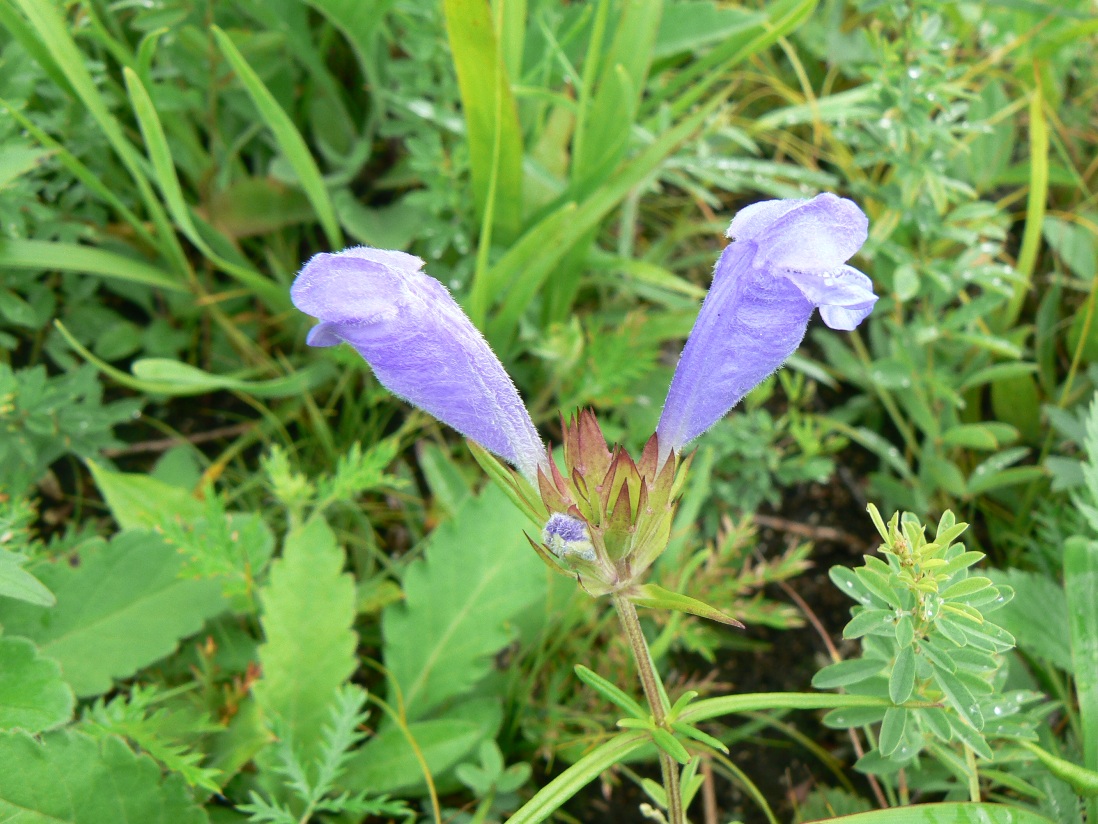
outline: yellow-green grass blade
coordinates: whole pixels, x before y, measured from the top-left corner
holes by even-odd
[[[1044,98],[1039,72],[1034,69],[1035,85],[1030,97],[1029,114],[1029,139],[1030,175],[1025,227],[1015,269],[1018,279],[1014,284],[1010,301],[999,319],[998,329],[1009,330],[1017,321],[1029,289],[1040,246],[1049,185],[1049,132],[1044,110]]]
[[[245,59],[229,36],[217,26],[213,26],[212,31],[222,53],[229,62],[253,102],[263,121],[271,131],[280,149],[294,170],[305,193],[313,207],[327,239],[333,250],[342,249],[344,244],[342,233],[326,186],[314,159],[301,135],[290,118]]]

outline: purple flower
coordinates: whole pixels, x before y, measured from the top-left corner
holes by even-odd
[[[855,203],[828,193],[809,200],[777,200],[758,203],[741,210],[731,222],[727,235],[734,239],[718,260],[712,285],[679,360],[657,430],[661,461],[712,426],[751,389],[782,365],[801,343],[814,307],[819,307],[824,322],[833,329],[852,330],[870,313],[876,300],[869,277],[844,263],[861,247],[867,236],[868,220]]]
[[[307,341],[312,346],[332,346],[346,341],[368,361],[379,381],[393,393],[424,410],[517,467],[536,488],[538,466],[548,467],[545,449],[511,379],[487,343],[443,285],[420,270],[424,261],[406,253],[355,246],[337,254],[317,254],[306,263],[290,289],[295,307],[321,321],[310,331]]]

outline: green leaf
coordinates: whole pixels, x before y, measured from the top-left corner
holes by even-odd
[[[182,580],[178,577],[184,561],[177,552],[152,532],[129,531],[118,534],[109,544],[93,543],[81,551],[77,563],[41,563],[33,569],[57,597],[57,605],[49,609],[14,602],[0,603],[0,622],[8,635],[22,635],[36,642],[42,653],[60,662],[64,677],[79,698],[100,694],[112,688],[112,679],[126,677],[174,652],[180,640],[199,631],[206,620],[226,609],[218,582],[210,580]]]
[[[889,698],[896,704],[901,704],[910,699],[914,688],[916,669],[916,660],[914,647],[909,645],[899,649],[889,680]]]
[[[465,124],[474,197],[478,221],[486,215],[499,232],[498,240],[507,244],[520,232],[522,217],[522,132],[507,70],[500,52],[488,4],[482,0],[442,0],[445,22],[458,81]],[[486,308],[488,295],[482,295],[481,309]]]
[[[951,427],[942,433],[942,444],[950,446],[958,446],[989,451],[997,449],[1016,440],[1018,436],[1018,431],[1008,424],[996,423],[986,423],[962,424]]]
[[[953,673],[937,668],[934,672],[934,678],[947,699],[950,705],[962,719],[977,730],[983,728],[983,718],[979,707],[974,697],[966,686]]]
[[[611,766],[622,762],[631,754],[650,741],[647,733],[622,733],[585,755],[546,785],[529,801],[508,819],[508,824],[535,824],[547,820],[553,812],[577,794],[581,789]]]
[[[408,738],[413,740],[429,771],[436,778],[463,761],[481,742],[492,739],[496,735],[502,721],[502,712],[496,699],[475,699],[456,705],[451,714],[441,718],[410,723],[406,730],[396,726],[388,726],[375,735],[351,757],[339,784],[353,791],[367,790],[370,794],[395,793],[410,795],[424,792],[423,767]]]
[[[1069,618],[1072,658],[1083,742],[1084,767],[1098,773],[1098,604],[1094,595],[1098,590],[1098,542],[1074,537],[1066,542],[1064,553],[1064,572]],[[1098,463],[1096,456],[1091,455],[1090,463]]]
[[[423,559],[408,566],[403,579],[405,601],[385,608],[382,619],[383,655],[385,665],[399,689],[409,720],[419,720],[442,703],[467,694],[491,670],[491,658],[513,638],[512,623],[520,613],[545,598],[547,571],[521,534],[527,520],[495,486],[487,487],[479,497],[467,499],[453,519],[440,525],[427,540]]]
[[[304,763],[311,763],[317,756],[338,690],[358,666],[355,651],[357,637],[352,628],[356,616],[354,580],[343,571],[345,557],[326,521],[316,517],[287,534],[280,559],[273,562],[267,585],[261,590],[262,619],[265,641],[258,652],[263,675],[253,690],[261,710],[267,717],[280,719],[289,731]]]
[[[0,144],[0,189],[27,172],[35,168],[54,152],[16,143]]]
[[[889,757],[897,750],[902,742],[908,714],[906,710],[901,708],[889,708],[885,713],[881,727],[878,745],[882,755]]]
[[[112,515],[122,530],[149,528],[154,528],[167,518],[178,517],[188,521],[204,516],[204,506],[196,497],[185,489],[169,484],[147,475],[135,473],[121,473],[110,470],[89,459],[87,464],[98,489],[111,511]]]
[[[162,781],[159,766],[148,756],[136,756],[119,738],[109,737],[98,742],[80,733],[66,731],[48,733],[40,739],[21,733],[0,733],[0,820],[30,824],[104,824],[108,822],[139,822],[143,824],[206,824],[207,814],[192,801],[181,779],[174,776]]]
[[[988,803],[934,803],[878,810],[818,821],[814,824],[893,824],[1054,824],[1050,820],[1026,808]]]
[[[863,609],[847,624],[843,631],[843,637],[849,639],[858,638],[866,634],[883,635],[890,635],[894,633],[894,611],[887,609]]]
[[[879,673],[885,666],[887,662],[881,659],[865,658],[859,658],[838,662],[825,667],[815,674],[811,682],[813,687],[819,689],[833,689],[850,685],[861,682]]]
[[[740,621],[701,601],[685,595],[668,590],[655,584],[649,583],[636,588],[634,593],[629,594],[629,600],[638,606],[655,609],[668,609],[686,613],[742,628],[745,627]]]
[[[31,733],[47,730],[65,723],[71,719],[74,706],[74,697],[71,689],[62,678],[60,666],[53,660],[41,656],[33,643],[25,638],[0,637],[0,730],[21,729]]]
[[[22,568],[24,559],[20,556],[5,550],[0,550],[0,596],[16,599],[40,606],[51,607],[56,600],[53,594],[34,576]]]
[[[136,259],[93,247],[79,244],[38,240],[9,238],[0,240],[0,267],[14,269],[53,270],[89,274],[120,281],[158,288],[177,293],[189,293],[190,289],[167,272]]]
[[[639,704],[615,685],[585,666],[577,664],[574,669],[580,680],[595,690],[606,699],[634,717],[640,719],[645,719],[649,717],[650,713],[642,708]]]
[[[222,53],[232,66],[238,78],[251,98],[262,120],[271,131],[282,153],[293,168],[304,191],[311,203],[332,249],[340,249],[344,246],[342,234],[324,181],[313,157],[293,122],[245,59],[227,34],[216,25],[211,30]]]

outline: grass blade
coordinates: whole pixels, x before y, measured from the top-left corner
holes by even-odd
[[[227,59],[252,100],[261,117],[272,133],[280,149],[294,170],[305,193],[313,207],[332,250],[343,249],[344,241],[329,194],[320,172],[304,140],[292,121],[245,59],[227,34],[219,27],[213,26],[212,31],[222,53]]]
[[[557,264],[587,232],[593,228],[638,185],[657,169],[660,163],[697,129],[724,100],[724,94],[714,97],[701,109],[669,130],[623,167],[609,181],[580,204],[569,202],[548,215],[528,231],[488,273],[490,294],[504,294],[502,306],[489,325],[489,338],[493,345],[505,350],[521,317],[541,286]]]
[[[0,239],[0,268],[29,269],[48,269],[89,274],[162,289],[179,293],[189,293],[190,289],[170,274],[156,267],[122,255],[93,247],[73,243],[45,241],[26,239]]]
[[[1029,120],[1030,176],[1024,233],[1015,268],[1018,278],[1014,284],[1012,296],[999,320],[998,329],[1009,330],[1017,321],[1030,287],[1032,276],[1040,246],[1049,184],[1049,136],[1048,125],[1044,112],[1044,99],[1039,70],[1034,66],[1035,82],[1029,105]]]
[[[77,102],[88,110],[98,124],[136,184],[147,210],[157,229],[156,234],[161,252],[172,261],[179,273],[191,274],[191,268],[173,227],[156,197],[139,161],[139,153],[125,135],[119,121],[112,115],[85,64],[84,57],[53,3],[45,3],[38,0],[16,0],[43,43],[47,44],[52,60],[64,75],[66,82],[62,88],[71,89]]]
[[[166,202],[170,214],[182,233],[214,264],[262,297],[269,306],[279,309],[287,308],[289,304],[288,295],[283,287],[263,277],[260,273],[226,260],[209,245],[193,221],[190,208],[185,199],[165,133],[152,100],[137,74],[129,68],[124,68],[123,72],[128,93],[144,139],[157,183]]]

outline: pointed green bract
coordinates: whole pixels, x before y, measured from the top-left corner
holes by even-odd
[[[193,803],[181,779],[174,777],[162,782],[159,767],[148,756],[137,756],[118,738],[108,738],[100,742],[82,734],[70,732],[55,732],[38,739],[23,733],[0,733],[0,820],[30,824],[103,824],[107,822],[129,822],[145,824],[205,824],[208,820],[206,813]]]
[[[326,521],[315,517],[286,536],[282,557],[271,566],[270,579],[260,596],[265,643],[258,649],[263,676],[253,689],[258,704],[269,721],[280,720],[291,737],[303,763],[311,763],[318,752],[324,727],[328,724],[338,689],[356,669],[356,635],[352,628],[355,617],[355,592],[352,577],[343,572],[345,557]]]
[[[37,643],[42,653],[60,663],[64,677],[79,697],[98,695],[112,688],[114,678],[124,678],[174,652],[181,640],[199,631],[207,620],[227,608],[218,581],[180,579],[183,558],[157,535],[141,531],[124,531],[108,544],[91,544],[72,563],[41,563],[32,570],[57,597],[57,604],[49,609],[15,602],[0,602],[0,622],[8,635],[22,635]]]

